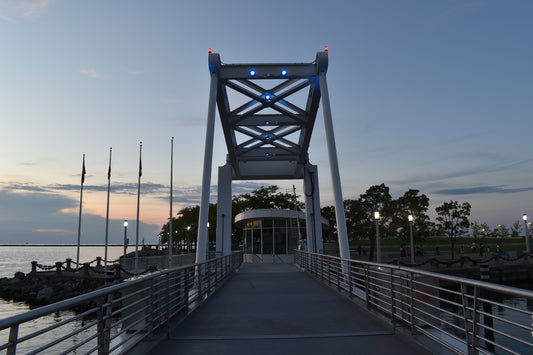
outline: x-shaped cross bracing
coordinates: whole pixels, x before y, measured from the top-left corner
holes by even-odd
[[[222,64],[218,54],[209,54],[209,64],[211,72],[217,76],[217,104],[228,151],[228,159],[233,168],[233,179],[303,179],[303,166],[308,160],[308,149],[321,95],[318,73],[327,71],[327,52],[319,52],[314,63],[270,64]]]

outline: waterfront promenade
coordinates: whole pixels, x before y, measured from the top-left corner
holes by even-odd
[[[131,353],[138,354],[167,354],[171,353],[190,354],[236,354],[240,353],[263,354],[312,354],[357,353],[389,353],[393,350],[395,355],[430,353],[403,335],[395,334],[390,323],[378,318],[356,304],[332,291],[292,264],[245,264],[219,290],[185,320],[170,331],[163,329],[150,340],[139,344]]]

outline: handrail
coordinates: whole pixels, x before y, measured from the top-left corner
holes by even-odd
[[[294,251],[295,263],[332,288],[353,298],[361,300],[372,310],[388,318],[396,326],[403,325],[414,334],[420,334],[457,354],[502,353],[512,354],[533,352],[533,328],[531,324],[533,313],[528,310],[527,303],[533,302],[533,291],[488,282],[441,274],[409,267],[349,259],[301,251]],[[500,300],[504,297],[514,297],[527,300],[519,304],[507,305]]]
[[[0,320],[0,351],[5,349],[8,355],[15,354],[18,349],[25,353],[44,350],[60,353],[81,352],[85,353],[95,351],[99,354],[122,353],[126,351],[181,312],[187,314],[201,303],[242,264],[242,252],[229,255],[199,263],[162,270],[127,280],[122,283],[108,287],[6,318]],[[86,304],[88,309],[80,315],[72,315],[59,322],[52,322],[48,325],[44,324],[36,328],[32,322],[40,318],[71,309]],[[2,340],[1,336],[8,336],[7,341]],[[78,328],[84,327],[81,333]],[[65,326],[71,328],[65,331]]]

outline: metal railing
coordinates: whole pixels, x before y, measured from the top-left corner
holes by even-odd
[[[445,275],[413,268],[354,260],[349,260],[327,255],[295,251],[294,255],[296,264],[338,291],[365,302],[367,306],[388,318],[394,326],[404,326],[419,338],[430,339],[456,354],[518,354],[533,353],[533,291],[464,278]]]
[[[26,354],[47,353],[51,354],[88,353],[108,354],[113,353],[124,353],[144,339],[151,336],[155,330],[168,323],[171,318],[187,314],[201,303],[242,264],[242,252],[199,263],[155,272],[141,277],[133,278],[122,283],[0,320],[0,337],[0,351],[5,350],[8,355],[18,352]]]

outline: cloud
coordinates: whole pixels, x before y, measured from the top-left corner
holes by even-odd
[[[39,192],[58,193],[67,191],[80,191],[80,185],[76,184],[56,184],[40,185],[33,183],[27,183],[7,182],[2,184],[4,189],[20,192]],[[137,193],[138,183],[115,183],[111,182],[111,193],[126,194],[132,195]],[[141,184],[141,192],[144,194],[162,194],[167,192],[169,186],[161,184],[147,182]],[[107,185],[90,185],[84,184],[84,191],[92,191],[96,192],[107,191]]]
[[[505,194],[516,193],[520,192],[533,191],[533,187],[515,188],[508,188],[500,186],[478,186],[478,187],[446,189],[437,190],[433,192],[434,194],[445,195],[461,195],[484,194]]]
[[[10,21],[17,18],[36,18],[40,17],[46,13],[49,8],[57,2],[57,0],[29,0],[25,1],[11,0],[0,0],[0,18]]]
[[[57,235],[68,236],[72,236],[77,235],[77,232],[71,230],[57,229],[37,229],[36,232],[41,233],[48,233]]]
[[[101,74],[94,69],[79,68],[78,71],[79,73],[93,78],[100,78],[101,76]]]
[[[400,185],[417,183],[421,182],[426,183],[456,178],[460,178],[495,172],[506,171],[517,166],[525,166],[533,162],[533,158],[524,159],[524,160],[499,163],[499,164],[489,162],[479,166],[473,167],[473,166],[466,168],[443,173],[429,173],[424,175],[408,177],[403,179],[391,181],[391,183]]]
[[[23,193],[0,188],[0,243],[20,243],[24,242],[33,243],[66,243],[75,244],[78,227],[78,215],[74,213],[66,213],[62,211],[77,211],[78,203],[77,199],[66,197],[56,193],[44,193],[30,191]],[[105,228],[105,218],[95,214],[84,213],[82,217],[81,232],[82,244],[103,243],[103,232]],[[109,219],[109,233],[110,243],[122,241],[123,233],[123,219]],[[161,227],[158,225],[150,224],[140,221],[140,236],[150,241]]]
[[[139,75],[143,73],[144,72],[136,69],[135,69],[127,67],[122,67],[122,70],[127,73],[131,75]]]

